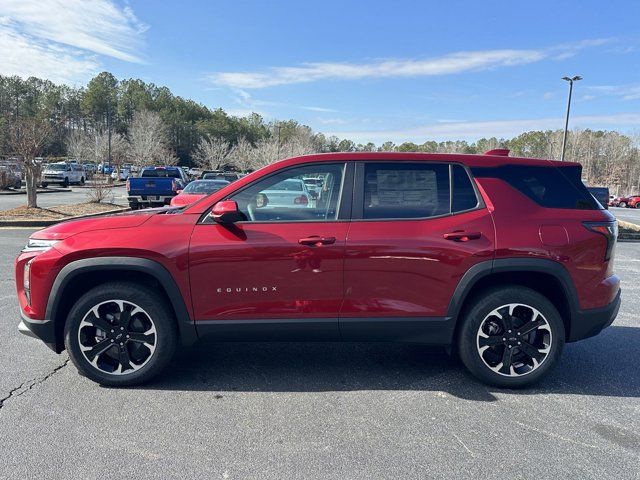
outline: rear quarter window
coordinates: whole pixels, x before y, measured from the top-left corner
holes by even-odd
[[[511,186],[541,206],[548,208],[597,210],[602,208],[585,187],[581,180],[581,167],[571,166],[566,167],[517,165],[506,165],[498,167],[476,167],[471,170],[476,178],[497,178],[506,182]]]

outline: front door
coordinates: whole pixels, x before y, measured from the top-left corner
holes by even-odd
[[[320,340],[337,338],[337,319],[343,298],[343,278],[344,256],[349,221],[350,195],[344,194],[345,186],[350,193],[347,165],[343,163],[320,163],[286,169],[256,182],[231,195],[246,219],[226,227],[206,219],[195,227],[190,244],[189,265],[193,308],[199,332],[209,329],[227,334],[239,328],[238,335],[245,337],[252,329],[269,337],[268,332],[305,331]],[[317,190],[311,191],[306,183],[322,184]],[[243,329],[248,325],[254,328]]]

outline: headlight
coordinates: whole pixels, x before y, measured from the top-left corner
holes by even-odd
[[[33,239],[29,239],[27,245],[23,248],[22,252],[43,252],[48,250],[54,246],[60,240],[49,240]]]

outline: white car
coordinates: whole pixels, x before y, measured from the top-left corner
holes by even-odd
[[[128,179],[131,175],[131,171],[130,168],[124,168],[124,167],[119,170],[119,174],[118,175],[118,171],[113,171],[111,174],[111,178],[115,180],[124,180]]]
[[[41,185],[44,189],[50,184],[58,184],[64,187],[68,187],[71,184],[84,184],[86,179],[86,173],[84,168],[81,164],[75,163],[57,162],[59,163],[52,163],[45,166],[42,175]]]
[[[266,195],[267,203],[268,207],[285,208],[309,208],[313,207],[313,200],[304,182],[300,179],[286,179],[265,189],[260,193]]]

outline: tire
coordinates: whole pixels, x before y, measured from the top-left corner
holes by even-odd
[[[67,178],[65,178],[62,184],[63,189],[64,188],[68,188],[69,186],[69,179]]]
[[[64,342],[70,358],[81,374],[102,385],[117,387],[133,386],[147,382],[163,370],[173,357],[176,349],[178,336],[176,324],[170,307],[165,300],[151,289],[141,284],[129,282],[110,282],[95,287],[82,296],[71,309],[64,329]],[[122,317],[127,311],[129,316]]]
[[[617,205],[621,208],[625,208],[627,206],[626,202],[621,202]]]
[[[41,187],[46,189],[48,185],[48,183],[43,183],[42,182]]]
[[[85,178],[83,177],[81,177],[80,182],[81,185],[84,185],[85,183]]]
[[[483,382],[494,386],[510,388],[519,388],[529,386],[546,376],[556,363],[561,354],[565,341],[565,331],[563,322],[556,308],[546,297],[526,287],[515,286],[490,289],[476,298],[463,314],[463,322],[458,338],[458,350],[462,361],[471,373]],[[526,333],[526,330],[534,326],[533,319],[540,325]]]

